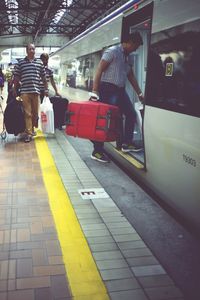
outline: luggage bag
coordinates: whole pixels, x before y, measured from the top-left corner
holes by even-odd
[[[54,124],[55,128],[62,129],[62,126],[65,125],[65,115],[67,110],[67,106],[69,101],[65,98],[59,97],[54,96],[56,97],[51,97],[50,100],[53,105],[54,115]]]
[[[118,138],[119,132],[120,117],[119,108],[116,106],[105,104],[100,102],[87,101],[77,103],[71,102],[68,106],[66,127],[66,131],[67,135],[84,138],[96,141],[107,142],[115,141]]]
[[[16,136],[20,133],[24,132],[25,130],[25,125],[24,112],[22,104],[22,101],[19,101],[14,98],[16,97],[13,97],[12,100],[11,100],[8,102],[4,112],[4,122],[7,133],[12,134],[13,134]]]

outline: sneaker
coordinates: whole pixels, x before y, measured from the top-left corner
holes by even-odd
[[[30,135],[27,135],[26,137],[25,135],[24,142],[27,143],[31,142],[32,138]]]
[[[134,151],[132,152],[138,152],[142,150],[144,148],[140,147],[136,146],[137,145],[129,144],[123,144],[122,147],[122,152],[126,153]]]
[[[100,162],[107,163],[111,161],[105,156],[105,154],[97,152],[93,152],[91,156],[91,158]]]

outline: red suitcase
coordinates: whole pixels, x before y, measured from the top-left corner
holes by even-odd
[[[72,102],[68,105],[67,117],[66,130],[67,135],[84,138],[96,141],[108,142],[112,141],[116,141],[119,134],[119,123],[120,117],[119,108],[116,106],[106,104],[99,102],[90,101],[76,103]]]

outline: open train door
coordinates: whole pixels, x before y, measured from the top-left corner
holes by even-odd
[[[153,10],[153,2],[152,2],[145,6],[141,3],[133,4],[133,7],[124,13],[122,23],[121,42],[124,37],[136,31],[140,33],[143,39],[143,46],[139,47],[137,51],[130,54],[131,62],[132,67],[133,65],[133,70],[143,94],[145,94],[146,76],[148,55],[150,43],[151,35],[152,20]],[[145,145],[143,137],[143,122],[145,115],[144,111],[145,105],[141,104],[137,96],[127,79],[126,90],[130,97],[132,101],[136,111],[137,117],[137,123],[133,134],[133,138],[134,142],[140,146]],[[130,154],[133,156],[145,165],[145,151]]]

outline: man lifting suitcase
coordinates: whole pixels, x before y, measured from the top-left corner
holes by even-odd
[[[125,90],[125,85],[127,77],[138,96],[140,101],[143,101],[143,95],[135,77],[132,67],[129,60],[129,54],[132,52],[137,50],[143,43],[142,38],[139,32],[135,32],[125,37],[120,45],[113,46],[105,50],[97,69],[93,85],[93,94],[96,94],[100,101],[109,104],[118,106],[121,112],[125,117],[125,132],[122,138],[122,152],[138,151],[142,150],[136,146],[132,141],[136,116],[134,107],[130,100],[128,95]],[[109,162],[103,151],[103,143],[99,142],[93,141],[94,146],[94,150],[91,156],[92,159],[102,162]]]

